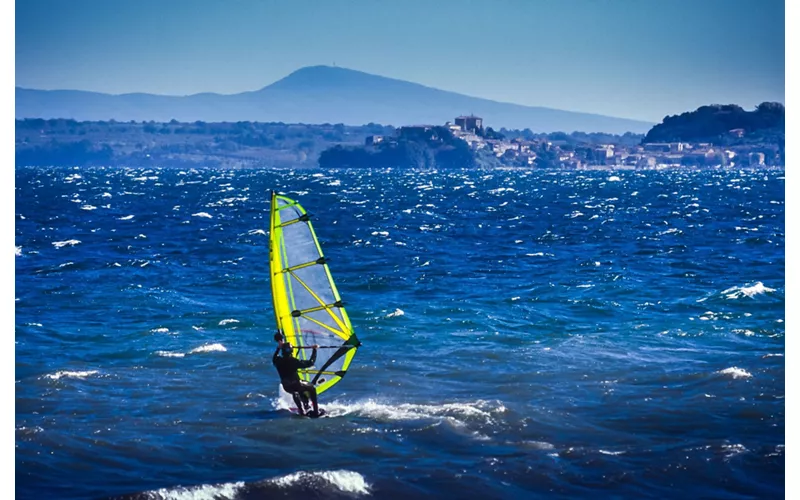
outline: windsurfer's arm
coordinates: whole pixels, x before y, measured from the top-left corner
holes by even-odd
[[[273,364],[277,364],[278,360],[278,356],[281,348],[281,344],[279,342],[278,346],[275,351],[272,358]]]
[[[316,360],[317,352],[318,345],[312,346],[313,350],[311,357],[307,360],[297,360],[298,368],[308,368],[313,366]]]

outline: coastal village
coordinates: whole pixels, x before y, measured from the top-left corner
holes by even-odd
[[[619,144],[582,144],[567,140],[507,138],[503,134],[484,128],[483,119],[478,116],[457,116],[453,122],[447,122],[443,125],[457,138],[465,141],[473,152],[482,151],[494,155],[501,164],[513,166],[537,165],[537,159],[545,155],[552,166],[574,169],[584,169],[600,167],[611,167],[641,169],[663,168],[681,166],[759,167],[782,163],[782,159],[773,154],[769,157],[756,145],[741,145],[726,147],[715,146],[710,143],[667,142],[631,145]],[[396,128],[394,136],[373,135],[366,138],[365,145],[390,144],[404,138],[417,137],[433,133],[442,125],[413,125]],[[742,128],[728,131],[732,139],[741,138],[745,132]]]

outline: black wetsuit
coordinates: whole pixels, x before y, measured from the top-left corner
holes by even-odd
[[[307,360],[299,360],[290,355],[288,356],[278,356],[281,350],[280,345],[276,350],[273,356],[273,363],[277,370],[281,379],[281,383],[285,391],[292,394],[293,398],[298,406],[298,410],[302,411],[302,407],[299,400],[299,396],[304,393],[308,393],[310,397],[315,412],[318,412],[317,397],[316,389],[313,385],[300,380],[297,370],[313,366],[316,360],[317,350],[313,350],[311,358]]]

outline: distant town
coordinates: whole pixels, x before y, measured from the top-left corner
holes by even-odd
[[[783,166],[785,161],[785,110],[783,104],[764,102],[751,112],[734,105],[708,105],[693,111],[667,117],[645,134],[627,133],[621,135],[598,132],[534,132],[529,129],[492,129],[481,116],[463,115],[441,124],[393,126],[370,123],[364,125],[283,123],[279,122],[232,122],[78,121],[71,119],[15,119],[15,157],[17,166],[237,167],[321,168],[482,168],[505,167],[582,169],[598,168],[737,167],[762,167]]]
[[[395,145],[400,141],[411,138],[430,137],[443,127],[455,137],[465,142],[474,153],[487,152],[494,156],[501,164],[509,166],[545,166],[578,169],[597,167],[659,168],[689,166],[753,167],[783,165],[783,159],[777,147],[767,146],[763,143],[731,145],[727,147],[715,145],[709,142],[657,142],[628,145],[619,143],[609,144],[582,144],[565,134],[563,139],[541,138],[526,139],[518,133],[512,138],[507,137],[508,131],[496,132],[489,128],[484,128],[483,118],[473,115],[457,116],[453,122],[446,122],[443,126],[433,125],[414,125],[399,127],[392,136],[373,135],[366,138],[364,145],[368,147],[379,145]],[[745,129],[729,129],[728,134],[732,140],[744,138]]]

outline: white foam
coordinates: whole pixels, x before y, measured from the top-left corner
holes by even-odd
[[[181,352],[175,351],[156,351],[155,354],[159,356],[166,357],[176,357],[180,358],[185,357],[185,354]]]
[[[161,327],[152,329],[151,328],[151,332],[154,333],[169,333],[169,329],[165,327]]]
[[[126,215],[128,216],[119,217],[118,220],[130,220],[134,218],[134,215]]]
[[[616,176],[611,176],[606,180],[609,182],[617,182],[621,181],[620,177]]]
[[[527,440],[520,443],[524,446],[536,449],[545,450],[550,450],[554,449],[554,445],[550,443],[541,441],[533,441]]]
[[[748,287],[745,286],[741,287],[733,287],[721,292],[729,299],[737,299],[746,296],[752,298],[756,295],[775,291],[775,289],[765,287],[762,282],[757,282],[753,285]]]
[[[463,419],[478,419],[489,424],[494,424],[493,413],[501,413],[506,411],[505,407],[497,403],[495,408],[490,408],[490,403],[482,400],[469,403],[449,403],[438,405],[412,404],[403,404],[395,405],[377,402],[371,399],[350,404],[334,402],[325,405],[325,409],[328,415],[333,417],[351,414],[356,414],[384,420],[423,420],[430,419],[448,422],[459,427],[464,425]]]
[[[243,482],[236,482],[234,483],[225,483],[217,485],[204,485],[193,487],[186,487],[164,488],[148,492],[150,497],[166,500],[208,500],[235,499],[237,492],[246,484]]]
[[[22,255],[22,247],[20,246],[16,246],[15,249],[15,256],[17,256],[17,257]]]
[[[99,373],[98,370],[90,370],[86,371],[59,371],[53,374],[44,375],[48,378],[55,380],[57,380],[63,377],[72,378],[77,378],[84,379],[89,376]]]
[[[716,372],[723,375],[730,375],[733,379],[742,378],[748,378],[752,377],[752,374],[743,369],[736,367],[730,367]]]
[[[371,486],[366,481],[362,475],[356,472],[345,470],[335,470],[331,471],[309,472],[302,471],[278,478],[269,481],[281,487],[288,487],[296,483],[321,479],[344,492],[360,494],[369,494]]]
[[[620,455],[625,453],[625,451],[616,451],[616,452],[600,449],[599,452],[600,453],[602,454],[615,456]]]
[[[212,215],[211,215],[206,212],[198,212],[191,215],[197,217],[212,218]]]
[[[373,231],[371,234],[371,235],[376,236],[378,235],[383,236],[388,236],[390,232],[386,231]]]
[[[220,343],[215,343],[213,344],[207,344],[196,348],[189,351],[189,354],[199,353],[214,352],[224,352],[228,350]]]
[[[83,210],[95,210],[97,207],[90,205],[85,205],[80,208]]]
[[[220,327],[221,326],[233,323],[239,323],[239,320],[233,319],[224,319],[219,322]]]
[[[69,240],[61,241],[52,243],[56,248],[60,248],[68,245],[73,246],[81,243],[82,242],[80,240],[72,239]]]
[[[404,311],[400,310],[402,309],[397,308],[394,312],[388,314],[386,317],[387,318],[402,316],[404,315]]]
[[[262,229],[254,229],[256,230],[251,230],[247,233],[250,235],[261,235],[265,236],[268,234]]]

